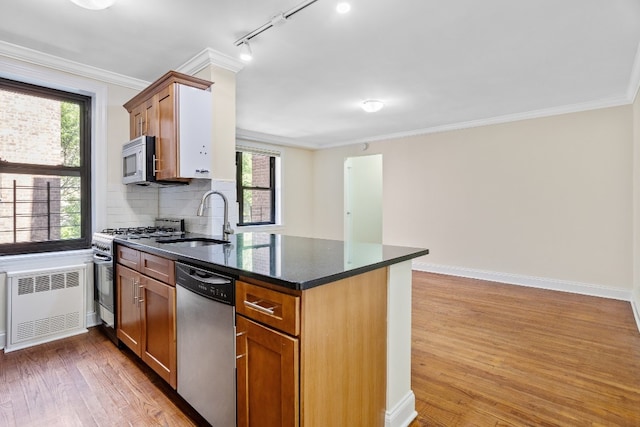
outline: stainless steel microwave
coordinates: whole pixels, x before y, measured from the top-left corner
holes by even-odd
[[[155,175],[155,137],[143,135],[124,144],[122,150],[122,176],[123,184],[149,185],[156,182]]]

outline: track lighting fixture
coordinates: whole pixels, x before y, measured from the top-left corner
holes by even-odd
[[[277,26],[284,25],[291,16],[319,0],[307,0],[302,3],[287,11],[276,14],[269,21],[235,41],[234,46],[245,48],[243,45],[249,46],[247,41],[270,28]],[[240,58],[244,59],[242,53]]]
[[[239,57],[245,61],[250,61],[252,56],[251,49],[249,45],[249,40],[253,38],[272,27],[281,26],[285,24],[291,16],[299,12],[319,0],[306,0],[286,12],[280,12],[276,14],[268,21],[259,27],[240,38],[235,41],[234,46],[239,47],[243,50]],[[337,4],[336,9],[338,13],[344,14],[349,12],[351,8],[350,4],[346,2],[341,2]],[[71,0],[74,1],[116,1],[114,0]]]

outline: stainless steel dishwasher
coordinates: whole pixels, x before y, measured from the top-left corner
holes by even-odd
[[[177,392],[183,398],[214,427],[236,427],[235,310],[234,306],[235,284],[234,279],[203,269],[176,262],[177,358]]]

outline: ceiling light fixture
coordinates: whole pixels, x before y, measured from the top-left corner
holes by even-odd
[[[241,50],[240,58],[244,61],[251,61],[252,59],[252,51],[248,40],[245,40],[242,44],[242,52]]]
[[[349,12],[351,10],[351,6],[349,3],[345,2],[339,2],[336,7],[336,11],[341,14],[345,14]]]
[[[365,100],[361,105],[362,109],[366,112],[370,113],[379,111],[384,107],[384,103],[382,101],[376,100]]]
[[[75,4],[86,9],[95,10],[100,10],[108,8],[115,4],[116,0],[70,0]]]
[[[288,18],[319,0],[307,0],[287,11],[276,14],[269,21],[235,41],[234,44],[236,47],[240,47],[244,44],[248,45],[248,41],[270,28],[276,26],[280,26],[286,23]],[[76,1],[78,0],[71,0]]]

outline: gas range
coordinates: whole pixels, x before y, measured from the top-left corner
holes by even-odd
[[[92,239],[92,247],[95,252],[107,256],[111,256],[113,252],[113,241],[116,237],[129,240],[151,238],[156,238],[178,236],[184,234],[184,220],[155,219],[156,225],[152,226],[129,227],[117,228],[108,228],[93,234]]]

